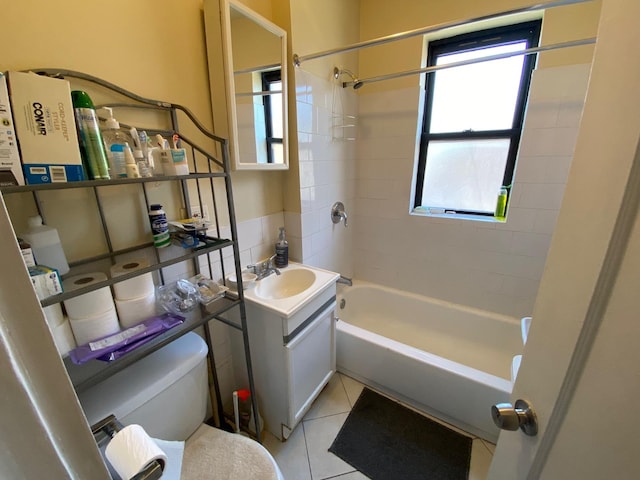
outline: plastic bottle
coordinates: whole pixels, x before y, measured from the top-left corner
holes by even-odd
[[[276,242],[275,251],[276,251],[275,266],[279,268],[286,267],[288,264],[288,243],[285,237],[285,228],[280,226],[279,239],[277,243]]]
[[[132,140],[130,136],[124,133],[120,128],[120,124],[113,116],[112,108],[107,107],[103,107],[108,113],[108,117],[102,130],[102,135],[106,148],[110,166],[113,177],[119,178],[123,178],[127,177],[125,154],[125,144],[131,144]]]
[[[154,242],[154,246],[158,248],[168,247],[171,242],[166,214],[162,209],[162,205],[158,204],[152,204],[150,207],[149,216]]]
[[[64,252],[62,248],[59,236],[57,230],[52,227],[44,225],[40,215],[36,215],[28,218],[28,230],[20,235],[21,238],[29,242],[36,264],[56,269],[61,276],[69,272],[69,266]]]
[[[126,172],[127,178],[139,178],[141,177],[138,166],[136,162],[131,149],[128,143],[125,143],[124,151]]]
[[[502,186],[500,190],[498,195],[496,207],[495,212],[495,217],[499,219],[504,219],[506,212],[506,208],[508,192],[506,187]]]
[[[103,140],[99,127],[98,120],[92,100],[86,92],[77,90],[71,92],[72,102],[74,109],[82,159],[92,179],[110,179],[109,166],[106,152],[104,147]]]
[[[239,417],[239,427],[242,429],[248,430],[256,435],[255,428],[255,422],[254,418],[250,391],[246,389],[237,390]],[[263,426],[263,421],[261,416],[258,411],[257,419],[258,417],[258,428],[261,434]]]

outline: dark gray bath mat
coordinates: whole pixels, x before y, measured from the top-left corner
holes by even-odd
[[[393,479],[414,480],[468,480],[472,442],[471,438],[458,433],[366,388],[365,387],[329,450],[373,480],[389,480]]]

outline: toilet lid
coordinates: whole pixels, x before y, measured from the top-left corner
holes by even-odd
[[[275,461],[268,451],[256,441],[238,434],[229,433],[203,424],[186,442],[182,465],[181,480],[211,480],[215,479],[234,480],[283,480],[283,477]]]

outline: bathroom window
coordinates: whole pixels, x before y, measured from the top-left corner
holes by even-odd
[[[266,132],[267,152],[267,163],[283,163],[283,138],[282,99],[282,91],[281,70],[275,70],[262,73],[262,85],[264,93],[272,91],[278,93],[269,94],[263,96]]]
[[[438,213],[450,212],[454,213],[493,216],[500,187],[512,183],[517,152],[522,129],[525,107],[531,76],[537,55],[513,56],[444,69],[426,75],[425,106],[416,183],[415,207]],[[442,65],[538,47],[541,20],[525,23],[476,32],[430,42],[427,60],[428,66]]]

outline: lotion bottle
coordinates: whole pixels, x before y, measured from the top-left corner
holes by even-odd
[[[285,237],[285,228],[280,226],[279,238],[276,244],[275,248],[276,252],[275,265],[278,268],[286,267],[288,264],[288,243]]]

